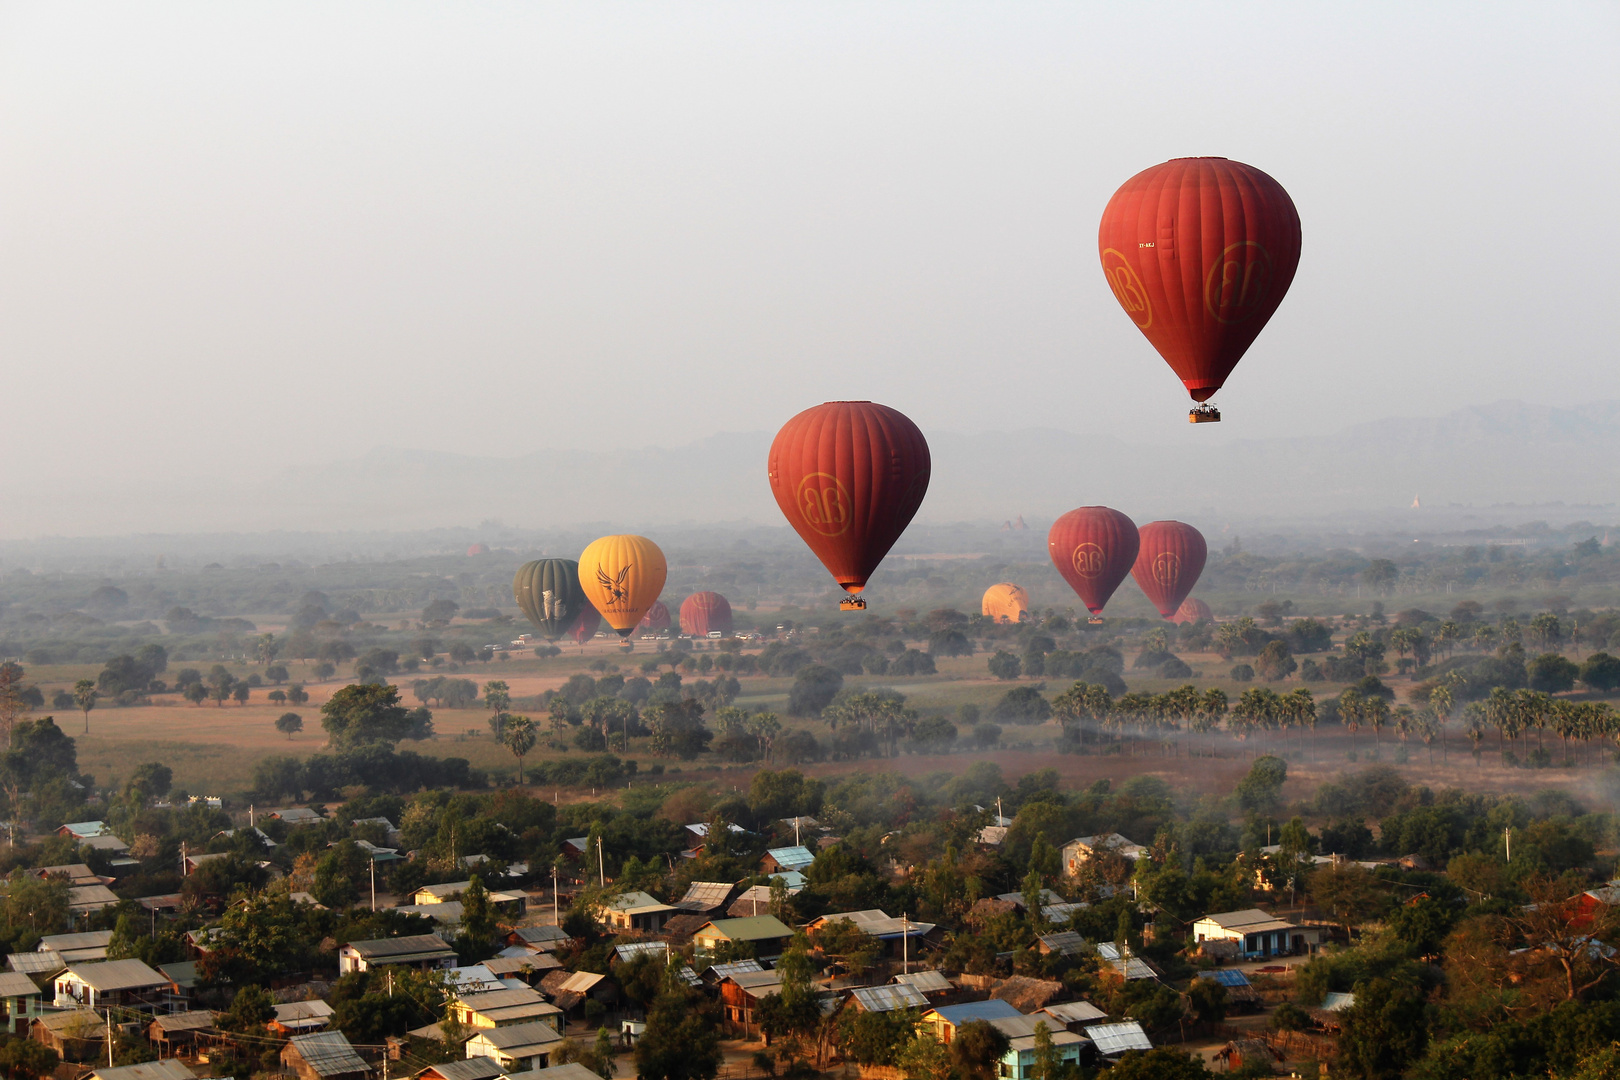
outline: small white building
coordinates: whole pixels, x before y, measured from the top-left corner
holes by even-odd
[[[171,986],[170,980],[138,959],[124,959],[95,963],[73,964],[55,978],[55,1006],[64,1009],[82,1007],[94,1009],[109,1006],[148,1010],[164,1005]]]
[[[561,1046],[564,1038],[549,1023],[537,1021],[517,1025],[480,1029],[468,1039],[465,1048],[466,1058],[488,1057],[496,1060],[509,1072],[541,1069],[549,1064],[551,1053]]]
[[[1207,915],[1193,923],[1194,942],[1229,941],[1237,943],[1238,952],[1246,959],[1257,959],[1275,956],[1308,954],[1321,944],[1322,932],[1317,928],[1297,926],[1258,909],[1245,909]]]
[[[634,930],[652,932],[662,930],[666,922],[680,911],[676,907],[659,902],[656,898],[642,891],[631,891],[612,898],[601,906],[601,916],[608,926],[617,930]]]

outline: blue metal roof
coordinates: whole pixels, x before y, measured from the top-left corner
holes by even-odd
[[[1016,1008],[1006,1001],[998,999],[991,999],[983,1001],[967,1003],[939,1008],[934,1011],[940,1018],[954,1025],[960,1025],[975,1020],[989,1020],[1013,1017],[1023,1015]]]
[[[1208,971],[1200,972],[1198,977],[1214,981],[1224,986],[1234,987],[1249,986],[1250,982],[1242,972],[1234,969],[1219,969]]]

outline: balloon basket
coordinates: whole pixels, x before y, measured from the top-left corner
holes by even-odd
[[[840,610],[845,611],[862,611],[867,609],[867,603],[863,598],[855,597],[847,597],[840,602]]]
[[[1217,422],[1221,421],[1221,414],[1217,407],[1211,404],[1200,404],[1191,409],[1188,415],[1189,423],[1195,424]]]
[[[1093,616],[1088,618],[1088,624],[1095,625],[1099,625],[1103,624],[1104,620],[1101,616]]]

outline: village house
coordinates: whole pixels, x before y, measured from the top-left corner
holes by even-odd
[[[465,1048],[466,1059],[485,1057],[494,1059],[508,1072],[532,1071],[542,1068],[549,1064],[551,1053],[560,1047],[564,1038],[548,1023],[537,1021],[523,1024],[479,1030],[468,1039]]]
[[[71,965],[55,979],[55,1005],[59,1008],[85,1007],[95,1009],[108,1006],[149,1011],[162,1007],[167,1011],[167,997],[171,984],[167,978],[138,959],[121,960]]]
[[[291,826],[319,824],[325,820],[320,814],[311,809],[303,807],[293,807],[285,809],[272,810],[267,813],[268,817],[280,820]]]
[[[337,1031],[324,1031],[292,1037],[281,1052],[280,1057],[282,1065],[289,1071],[296,1073],[300,1080],[367,1080],[373,1070],[355,1051],[346,1036]]]
[[[339,969],[342,974],[369,970],[386,965],[405,965],[425,970],[453,968],[457,962],[457,954],[438,934],[350,942],[339,949]]]
[[[4,1009],[6,1030],[12,1034],[25,1035],[31,1020],[41,1014],[41,990],[27,975],[13,971],[0,971],[0,1002]]]
[[[1258,959],[1276,956],[1309,954],[1321,945],[1322,931],[1317,928],[1296,926],[1258,909],[1246,909],[1203,916],[1193,924],[1194,941],[1199,943],[1229,941],[1236,942],[1239,954],[1246,959]]]
[[[204,1010],[159,1014],[147,1025],[147,1038],[159,1047],[161,1053],[167,1053],[171,1058],[186,1048],[194,1047],[200,1034],[213,1031],[214,1020],[212,1012]]]
[[[550,1022],[561,1032],[563,1010],[545,1001],[541,994],[530,986],[518,988],[507,988],[455,997],[449,1002],[448,1010],[459,1023],[469,1028],[493,1028],[537,1021]]]
[[[182,1063],[172,1059],[145,1062],[125,1066],[96,1068],[81,1080],[195,1080],[195,1074]]]
[[[723,1015],[728,1022],[750,1035],[756,1030],[758,1005],[763,999],[781,993],[780,972],[773,971],[738,972],[724,978],[719,985]]]
[[[505,1070],[500,1062],[491,1057],[476,1057],[453,1061],[428,1066],[416,1074],[415,1080],[497,1080],[505,1075]]]
[[[724,907],[735,886],[724,882],[715,882],[693,881],[689,885],[685,895],[674,904],[675,909],[681,914],[710,916]]]
[[[795,932],[771,914],[742,918],[712,920],[701,927],[693,934],[698,958],[705,959],[712,956],[725,945],[752,944],[761,960],[779,956]]]
[[[1134,1020],[1111,1024],[1096,1025],[1085,1028],[1086,1037],[1090,1039],[1099,1055],[1110,1060],[1115,1059],[1131,1050],[1149,1051],[1153,1046],[1139,1023]]]
[[[562,1014],[566,1014],[581,1006],[588,1000],[596,1000],[605,1003],[617,997],[617,986],[604,975],[590,972],[569,972],[560,970],[549,973],[540,981],[541,990],[552,999],[553,1004]],[[562,1024],[560,1019],[557,1023],[560,1031]]]
[[[315,999],[274,1005],[275,1016],[267,1022],[267,1027],[274,1035],[284,1038],[324,1030],[329,1026],[334,1009],[325,1001]]]
[[[867,910],[829,914],[811,921],[805,929],[813,935],[823,931],[840,921],[847,921],[858,930],[882,943],[884,953],[893,956],[902,956],[909,942],[909,950],[914,956],[923,939],[935,929],[935,924],[890,916],[880,908]]]
[[[949,1004],[958,992],[958,988],[941,972],[934,969],[894,975],[893,983],[909,985],[914,988],[926,998],[928,1004],[935,1006]]]
[[[616,896],[604,902],[600,909],[602,919],[611,929],[655,933],[662,929],[669,918],[678,912],[676,907],[662,903],[643,891],[631,891]]]
[[[113,935],[112,929],[86,932],[44,936],[40,941],[36,951],[57,953],[65,963],[75,963],[107,960],[107,950]]]
[[[988,1022],[1009,1039],[1009,1049],[1000,1061],[998,1075],[1006,1080],[1030,1080],[1033,1074],[1038,1025],[1045,1023],[1055,1052],[1062,1063],[1078,1068],[1084,1050],[1090,1043],[1089,1039],[1050,1022],[1041,1016],[1019,1015],[992,1019]]]
[[[471,879],[463,881],[425,886],[418,889],[412,894],[412,904],[420,907],[462,900],[464,894],[471,886]],[[489,890],[489,901],[496,910],[513,917],[521,916],[527,908],[527,894],[515,891],[499,891]]]
[[[508,945],[522,947],[535,952],[565,951],[572,947],[572,939],[561,927],[553,925],[516,928],[508,934],[506,940]]]
[[[919,1027],[930,1031],[941,1042],[947,1045],[951,1042],[958,1027],[975,1020],[991,1021],[1021,1016],[1017,1009],[1007,1002],[995,999],[971,1002],[928,1009],[921,1015]]]
[[[94,1060],[103,1055],[106,1041],[106,1022],[102,1015],[88,1008],[44,1012],[33,1018],[29,1025],[29,1037],[56,1051],[63,1060],[68,1062]]]
[[[767,876],[783,872],[805,872],[814,861],[815,855],[805,846],[791,846],[788,847],[768,849],[762,860],[761,869]]]
[[[879,1013],[907,1009],[927,1009],[930,1005],[928,998],[915,986],[905,983],[896,983],[887,985],[853,988],[844,1006],[858,1011]]]
[[[1100,851],[1111,851],[1135,862],[1147,849],[1116,832],[1076,838],[1063,845],[1060,852],[1061,865],[1066,876],[1077,876],[1082,867]]]
[[[1059,1027],[1082,1035],[1085,1025],[1094,1024],[1105,1019],[1107,1014],[1102,1010],[1086,1001],[1075,1001],[1048,1005],[1033,1015],[1046,1021],[1054,1031]]]

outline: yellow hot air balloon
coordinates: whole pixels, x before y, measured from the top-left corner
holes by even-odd
[[[587,598],[608,624],[622,637],[628,637],[636,628],[647,611],[657,602],[665,583],[667,564],[661,549],[649,539],[635,535],[611,535],[594,540],[579,556],[579,580]]]
[[[1030,607],[1028,595],[1024,589],[1016,584],[1003,582],[991,586],[985,593],[982,600],[981,609],[983,615],[999,623],[1018,623],[1026,617]]]

